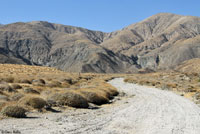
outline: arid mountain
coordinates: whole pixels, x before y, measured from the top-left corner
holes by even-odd
[[[129,26],[125,28],[120,31],[115,32],[114,36],[109,39],[104,41],[101,45],[116,52],[119,52],[128,56],[137,58],[137,63],[143,67],[141,68],[151,68],[155,69],[160,68],[162,69],[172,67],[186,60],[200,57],[200,18],[196,17],[188,16],[182,16],[173,14],[165,13],[161,13],[148,18],[143,21]]]
[[[128,71],[133,72],[137,70],[134,63],[131,58],[128,57],[121,54],[117,54],[99,45],[108,34],[101,32],[93,31],[81,28],[56,24],[45,22],[32,22],[28,23],[17,23],[6,25],[0,28],[0,51],[1,63],[10,63],[39,65],[55,67],[66,71],[75,72],[86,72],[117,73]]]
[[[195,58],[200,58],[200,17],[184,16],[166,13],[161,13],[148,18],[141,22],[129,26],[121,30],[110,33],[106,33],[102,32],[89,30],[82,28],[40,21],[25,23],[17,23],[0,26],[0,63],[13,63],[35,65],[39,65],[55,67],[66,71],[75,72],[90,72],[115,73],[136,72],[139,68],[161,69],[173,68],[183,62]]]

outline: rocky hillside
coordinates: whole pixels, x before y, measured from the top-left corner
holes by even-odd
[[[182,62],[194,58],[200,58],[200,18],[196,17],[188,16],[183,16],[172,14],[165,13],[161,13],[148,18],[143,21],[129,26],[125,28],[120,31],[115,32],[114,36],[109,39],[104,41],[101,45],[116,52],[119,52],[128,56],[137,58],[137,63],[143,67],[141,68],[150,68],[155,69],[162,68],[160,69],[166,68],[173,67]]]
[[[200,58],[200,18],[196,17],[175,15],[176,14],[161,13],[148,18],[141,22],[129,26],[121,30],[110,33],[89,30],[82,28],[39,21],[26,23],[17,23],[0,26],[0,63],[13,63],[35,65],[49,66],[72,72],[89,72],[112,73],[120,73],[135,72],[139,69],[143,68],[158,69],[165,69],[174,67],[185,61],[195,58]]]
[[[115,53],[99,45],[109,34],[103,33],[104,32],[93,31],[81,28],[56,24],[45,22],[32,22],[28,23],[17,23],[6,25],[0,28],[0,51],[1,63],[15,63],[20,64],[39,65],[55,67],[66,71],[75,72],[86,72],[117,73],[128,71],[133,72],[137,70],[135,64],[132,59],[127,56],[121,54]]]

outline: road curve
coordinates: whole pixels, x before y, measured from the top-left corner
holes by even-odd
[[[110,129],[116,128],[116,129],[120,128],[118,132],[124,133],[145,134],[200,134],[200,108],[195,104],[189,100],[183,97],[177,95],[172,92],[160,90],[155,88],[151,88],[123,82],[123,79],[119,78],[108,82],[120,90],[128,94],[135,94],[135,97],[131,101],[129,107],[121,110],[116,114],[116,116],[109,125]]]
[[[110,81],[109,83],[116,87],[120,92],[123,92],[127,95],[116,97],[116,101],[112,104],[105,105],[97,109],[70,109],[62,113],[51,113],[36,115],[31,115],[38,118],[22,119],[10,119],[0,120],[0,132],[17,132],[23,134],[67,134],[134,134],[200,134],[200,108],[189,100],[183,97],[177,95],[172,92],[160,90],[159,89],[141,86],[134,84],[124,83],[122,78],[117,78]]]

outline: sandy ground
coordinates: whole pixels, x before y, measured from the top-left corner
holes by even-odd
[[[33,118],[19,119],[5,119],[0,121],[0,133],[11,133],[34,134],[200,134],[200,108],[191,101],[186,99],[171,92],[143,86],[140,86],[133,84],[124,83],[122,78],[118,78],[108,82],[119,89],[120,91],[126,94],[115,98],[114,103],[102,106],[97,109],[69,109],[62,113],[52,113],[42,114],[30,113],[28,116]]]

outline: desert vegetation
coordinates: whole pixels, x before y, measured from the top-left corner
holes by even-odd
[[[163,90],[168,90],[173,91],[194,101],[197,103],[200,103],[200,97],[198,97],[200,93],[200,88],[199,75],[198,71],[193,70],[193,71],[190,72],[186,71],[188,72],[173,70],[175,71],[164,71],[148,73],[140,74],[136,74],[129,76],[124,79],[125,82],[134,83],[141,85],[151,86],[162,89]]]
[[[94,74],[90,73],[90,74],[67,73],[54,68],[34,66],[20,65],[4,64],[0,64],[0,107],[1,115],[4,119],[6,116],[11,117],[15,117],[17,118],[26,117],[26,112],[36,111],[39,112],[49,112],[49,109],[60,109],[61,107],[66,110],[71,107],[76,108],[89,108],[90,104],[101,105],[110,102],[108,101],[118,94],[118,92],[115,88],[105,82],[113,78],[113,75]]]

